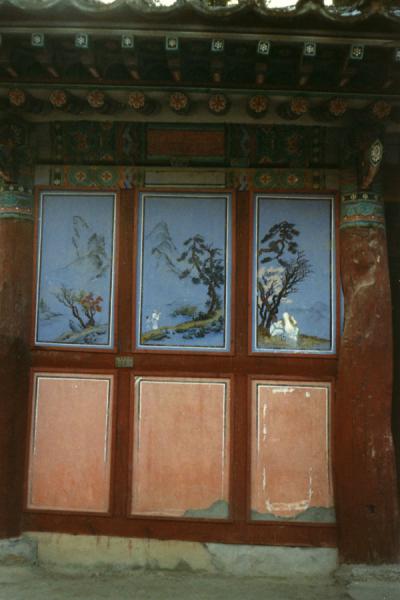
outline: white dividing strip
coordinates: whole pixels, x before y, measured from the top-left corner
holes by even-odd
[[[331,406],[331,384],[327,384],[325,389],[326,401],[325,399],[326,405],[326,453],[327,459],[328,479],[329,493],[332,499],[333,497],[333,489],[332,472],[331,449],[330,439],[331,435],[331,420],[330,416]]]
[[[260,451],[260,417],[261,409],[260,402],[261,404],[260,395],[260,388],[261,386],[256,385],[256,392],[257,396],[256,407],[256,429],[257,451],[257,460],[258,462]]]
[[[136,430],[136,445],[138,451],[140,448],[141,420],[141,395],[142,389],[141,391],[142,384],[146,381],[142,378],[138,378],[136,382],[137,397],[136,398],[137,419]]]
[[[41,380],[40,376],[35,376],[35,396],[34,417],[34,421],[32,435],[32,446],[33,456],[37,455],[36,454],[36,443],[38,415],[38,402],[39,398],[40,380]]]
[[[224,490],[225,474],[225,465],[227,457],[226,446],[226,438],[227,416],[227,384],[225,383],[223,384],[224,390],[224,395],[222,405],[222,417],[223,421],[222,434],[222,458],[221,481],[221,498],[223,498],[225,489]],[[218,384],[216,385],[222,385]]]
[[[109,413],[111,404],[111,380],[106,378],[107,385],[107,389],[106,412],[105,425],[104,448],[104,463],[106,464],[108,459],[108,455],[109,433],[109,429],[110,417]]]

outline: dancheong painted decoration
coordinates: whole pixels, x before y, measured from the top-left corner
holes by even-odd
[[[229,194],[176,194],[144,193],[140,195],[139,220],[137,294],[137,347],[152,349],[230,351],[230,294],[231,262],[231,198]]]
[[[115,194],[94,193],[43,192],[40,201],[40,216],[38,238],[39,254],[38,259],[35,343],[40,345],[63,346],[75,346],[93,348],[112,348],[114,343],[113,338],[114,255],[115,215]]]
[[[252,350],[256,352],[271,352],[333,353],[335,349],[335,300],[336,292],[335,277],[333,200],[329,198],[284,197],[257,195],[254,202],[253,329]]]

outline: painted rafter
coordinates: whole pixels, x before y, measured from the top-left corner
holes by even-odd
[[[312,36],[305,40],[257,38],[245,39],[229,36],[204,39],[197,34],[187,37],[160,32],[155,37],[143,32],[136,36],[118,32],[111,36],[102,34],[89,34],[83,30],[78,33],[60,35],[44,32],[39,29],[26,33],[4,32],[0,44],[0,83],[7,84],[14,82],[28,84],[99,85],[109,87],[138,85],[156,87],[178,84],[188,88],[206,88],[217,85],[223,88],[253,89],[273,91],[301,89],[311,93],[334,93],[345,91],[363,95],[373,89],[375,93],[395,95],[400,74],[400,40],[392,39],[378,45],[367,40],[357,43],[353,40],[339,41],[332,39],[321,42]],[[226,51],[215,51],[217,44],[222,44]],[[175,43],[176,51],[169,50],[170,43]],[[126,47],[126,38],[131,45]]]

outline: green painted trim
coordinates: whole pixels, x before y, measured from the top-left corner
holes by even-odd
[[[61,188],[71,189],[80,188],[107,189],[114,187],[125,189],[131,189],[138,186],[145,186],[145,173],[164,172],[189,172],[193,169],[198,173],[202,171],[205,173],[205,178],[210,169],[201,166],[191,167],[171,167],[153,166],[140,167],[96,165],[47,165],[48,181],[41,182]],[[328,185],[330,181],[339,177],[336,169],[330,169],[268,168],[263,169],[251,168],[213,167],[212,171],[225,173],[228,187],[243,189],[255,188],[269,190],[290,190],[314,192],[331,191],[337,186]],[[198,183],[195,187],[201,187]]]
[[[20,214],[17,212],[3,212],[5,213],[0,213],[0,220],[13,220],[24,221],[33,222],[34,218],[32,213],[32,215],[24,215]]]
[[[380,195],[375,193],[360,191],[342,195],[341,208],[341,219],[340,228],[343,229],[351,227],[378,227],[385,228],[384,204]]]
[[[349,228],[367,227],[371,228],[372,227],[377,228],[386,229],[385,223],[358,220],[357,222],[346,223],[340,225],[340,229],[343,230]]]
[[[0,190],[0,220],[4,219],[33,220],[33,197],[32,193],[9,189],[7,190]]]
[[[337,522],[335,508],[333,507],[311,507],[302,512],[291,517],[287,517],[277,516],[272,513],[263,513],[253,510],[251,512],[251,519],[258,522],[262,521],[287,522],[300,522],[329,523],[333,523]]]
[[[50,165],[48,174],[49,178],[48,184],[68,189],[81,188],[106,189],[114,188],[131,189],[140,184],[140,177],[142,173],[142,168],[99,165]]]
[[[218,123],[213,124],[207,123],[202,124],[190,123],[175,123],[177,122],[169,123],[158,123],[154,122],[147,125],[147,130],[157,130],[164,129],[162,130],[183,131],[198,131],[202,133],[208,131],[213,131],[226,132],[226,125]]]
[[[260,189],[281,190],[281,189],[296,190],[312,189],[318,191],[325,189],[326,187],[324,170],[308,168],[272,168],[270,169],[258,169],[253,172],[252,176],[253,186]]]

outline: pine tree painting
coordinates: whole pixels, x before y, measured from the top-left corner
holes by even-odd
[[[227,246],[227,224],[228,206],[226,196],[216,197],[171,197],[167,196],[143,198],[143,253],[140,266],[142,295],[142,304],[138,307],[141,315],[139,336],[141,345],[154,347],[208,349],[225,349],[227,344],[226,327],[226,277],[230,267]]]

